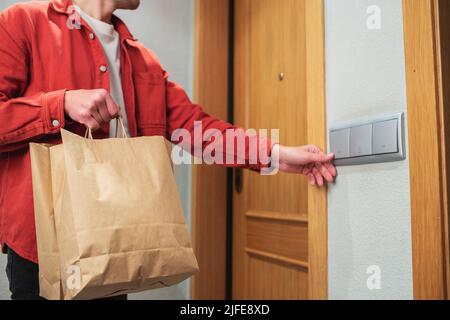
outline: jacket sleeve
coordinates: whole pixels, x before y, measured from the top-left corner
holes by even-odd
[[[203,160],[208,162],[208,155],[212,154],[214,158],[212,162],[209,158],[211,164],[222,164],[229,167],[243,167],[258,171],[264,168],[270,167],[270,157],[272,148],[274,144],[271,140],[256,133],[252,133],[205,113],[200,106],[192,103],[183,89],[177,84],[168,80],[168,75],[165,71],[166,86],[168,139],[188,151],[197,158],[203,158]]]
[[[64,103],[65,89],[53,92],[44,92],[25,97],[29,74],[30,56],[31,51],[29,37],[32,30],[31,23],[23,12],[14,6],[0,13],[0,133],[0,153],[12,151],[26,147],[30,141],[44,135],[58,133],[65,124]]]

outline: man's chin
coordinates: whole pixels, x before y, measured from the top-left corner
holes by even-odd
[[[140,0],[116,0],[117,4],[117,9],[131,10],[135,10],[139,7],[140,3]]]

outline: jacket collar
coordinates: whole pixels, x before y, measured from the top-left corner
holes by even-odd
[[[70,0],[51,0],[50,3],[50,7],[54,10],[60,13],[67,14],[68,14],[69,10],[69,8],[72,4],[72,1]]]
[[[131,40],[138,41],[133,36],[123,21],[114,14],[112,17],[112,22],[116,30],[119,34],[122,40]],[[70,7],[73,5],[72,0],[50,0],[50,7],[57,12],[62,14],[69,15],[72,11]]]

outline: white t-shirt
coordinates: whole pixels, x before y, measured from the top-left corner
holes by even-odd
[[[120,62],[120,40],[118,32],[115,30],[113,25],[104,22],[96,19],[90,16],[79,8],[78,6],[75,6],[76,10],[92,29],[103,47],[103,50],[107,59],[108,67],[110,78],[110,93],[113,100],[118,104],[128,136],[129,136],[129,130],[121,81]],[[116,129],[116,120],[112,120],[110,123],[110,130],[109,134],[111,138],[115,137]],[[122,130],[120,124],[119,126],[118,137],[122,137]]]

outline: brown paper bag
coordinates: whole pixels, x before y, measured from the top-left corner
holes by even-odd
[[[49,148],[56,235],[59,252],[61,282],[64,299],[91,299],[105,297],[174,285],[186,279],[198,271],[198,266],[192,249],[168,155],[164,138],[154,137],[97,140],[85,139],[62,130],[63,145]],[[38,252],[43,275],[54,274],[43,260]],[[55,297],[56,290],[42,290],[45,298]],[[49,219],[42,220],[43,210],[36,209],[36,218],[47,224]],[[37,232],[49,230],[38,227]]]
[[[39,273],[40,295],[51,300],[58,300],[63,297],[59,264],[59,252],[56,238],[56,234],[53,205],[50,155],[51,145],[30,144],[32,175],[33,190],[35,213],[35,219],[39,260]],[[54,147],[51,152],[63,152],[62,148]]]

